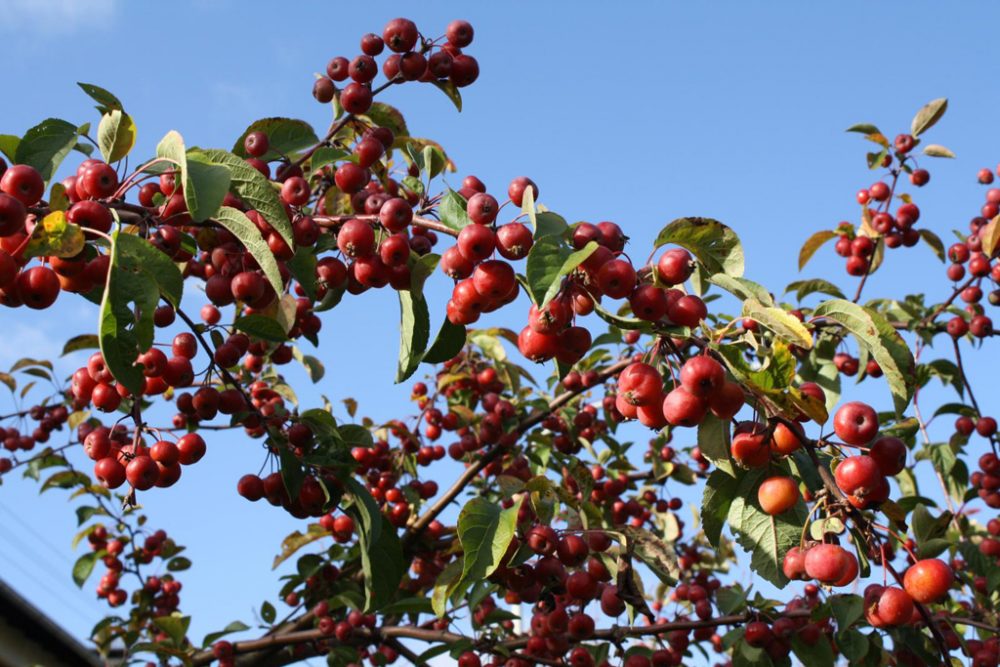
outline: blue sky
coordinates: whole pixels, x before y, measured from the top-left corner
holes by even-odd
[[[412,133],[442,142],[462,174],[474,173],[497,192],[514,176],[529,175],[541,186],[541,201],[570,220],[615,220],[632,236],[633,258],[645,257],[658,229],[677,216],[696,215],[719,218],[740,233],[747,253],[747,276],[777,291],[799,277],[824,277],[852,287],[831,247],[822,250],[802,275],[795,270],[798,247],[812,232],[858,216],[853,193],[874,181],[864,162],[866,141],[843,130],[854,122],[876,122],[890,137],[906,129],[915,110],[932,98],[949,97],[949,112],[927,137],[956,151],[958,161],[924,159],[933,179],[916,197],[924,224],[947,240],[977,212],[984,196],[975,171],[1000,161],[1000,134],[996,132],[995,33],[1000,8],[987,2],[693,3],[656,2],[492,3],[274,3],[222,0],[194,3],[125,2],[121,0],[0,0],[0,38],[5,43],[0,133],[20,133],[49,115],[95,124],[98,117],[75,81],[93,82],[117,93],[138,124],[137,156],[148,154],[167,130],[178,129],[189,145],[229,147],[251,121],[265,116],[297,116],[325,128],[329,112],[309,96],[313,77],[333,55],[355,56],[359,37],[398,15],[410,16],[425,32],[438,35],[452,18],[468,18],[474,24],[481,79],[463,92],[466,109],[460,116],[437,90],[423,85],[393,89],[382,99],[403,109]],[[248,504],[234,494],[235,480],[261,465],[258,444],[223,436],[209,438],[209,455],[173,488],[143,497],[152,518],[188,546],[195,566],[184,579],[183,607],[194,614],[196,638],[236,618],[250,622],[252,609],[275,591],[268,566],[281,538],[299,525],[270,507]],[[3,577],[78,635],[84,635],[103,608],[92,597],[93,582],[78,593],[70,579],[72,512],[57,491],[38,497],[36,487],[14,480],[0,488],[0,549]],[[324,319],[321,352],[328,373],[318,389],[334,400],[352,395],[376,421],[412,412],[407,387],[391,387],[397,344],[396,296],[385,292],[346,301]],[[55,313],[4,312],[0,369],[23,354],[56,357],[66,336],[92,331],[97,313],[84,301],[63,296]],[[886,268],[870,280],[868,296],[924,291],[938,299],[949,289],[941,266],[925,246],[890,253]],[[884,386],[869,383],[847,395],[889,404]],[[527,305],[485,321],[520,328]],[[447,294],[439,276],[431,291],[432,312],[442,313]],[[67,357],[59,367],[69,373],[82,362]],[[988,364],[971,371],[984,380]],[[320,400],[303,389],[304,404]],[[439,480],[458,470],[444,466]]]

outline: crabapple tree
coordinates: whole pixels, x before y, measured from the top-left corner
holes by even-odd
[[[91,637],[100,650],[149,664],[280,665],[323,654],[331,665],[419,664],[446,653],[462,667],[546,665],[656,667],[704,662],[738,665],[834,665],[999,664],[1000,555],[1000,489],[997,422],[969,382],[962,363],[995,335],[988,308],[1000,304],[1000,189],[994,188],[950,248],[920,220],[919,191],[931,182],[923,158],[955,157],[947,148],[923,140],[947,109],[943,98],[926,104],[894,142],[870,123],[849,128],[871,143],[866,166],[877,179],[846,202],[855,219],[809,236],[798,258],[800,271],[828,240],[845,260],[848,288],[820,278],[795,281],[780,296],[745,276],[743,248],[735,230],[717,220],[684,216],[641,242],[611,221],[570,223],[539,201],[544,188],[522,175],[494,189],[467,173],[456,190],[445,183],[456,167],[439,143],[412,136],[401,111],[382,100],[398,86],[436,86],[461,111],[461,90],[477,81],[473,25],[456,19],[440,38],[402,17],[360,38],[360,53],[331,58],[311,93],[332,115],[322,136],[301,119],[263,118],[220,148],[193,148],[171,130],[149,156],[133,156],[136,123],[116,96],[95,84],[79,85],[98,105],[97,126],[49,118],[20,136],[0,135],[0,302],[38,319],[59,299],[89,302],[95,321],[91,332],[65,342],[83,363],[67,378],[55,377],[51,361],[27,357],[0,375],[15,408],[0,421],[0,480],[22,477],[73,495],[83,548],[71,575],[109,605]],[[227,429],[259,447],[265,476],[244,470],[233,490],[261,512],[286,512],[302,524],[275,551],[296,566],[250,626],[238,621],[203,638],[192,637],[181,584],[190,562],[177,541],[141,510],[142,496],[179,484]],[[347,400],[351,423],[334,419],[330,405],[301,404],[282,367],[295,361],[320,381],[322,333],[343,299],[364,299],[371,290],[395,290],[400,306],[398,383],[411,382],[416,414],[375,424]],[[866,294],[869,275],[897,263],[917,244],[929,245],[947,265],[938,296]],[[880,386],[882,410],[852,398],[851,377]],[[919,392],[936,378],[955,391],[954,401],[926,406]],[[432,280],[452,289],[446,306],[433,313],[423,292]],[[682,486],[701,496],[692,521],[676,491]],[[734,562],[751,568],[763,587],[727,575]],[[928,424],[955,419],[948,440],[932,439]],[[450,480],[435,471],[446,456],[460,472]],[[517,326],[509,330],[491,313],[503,309]],[[918,488],[917,466],[939,484]],[[32,377],[48,379],[56,389],[47,395]],[[978,181],[989,187],[995,172],[981,168]]]

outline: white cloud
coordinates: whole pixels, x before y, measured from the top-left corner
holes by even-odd
[[[118,0],[0,0],[0,15],[3,19],[0,23],[0,31],[18,32],[22,34],[34,32],[42,34],[65,34],[75,32],[82,29],[106,27],[116,13]]]

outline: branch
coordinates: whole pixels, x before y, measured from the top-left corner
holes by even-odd
[[[336,227],[349,220],[355,219],[370,222],[376,222],[380,219],[378,215],[359,214],[359,215],[315,216],[313,216],[313,220],[322,228],[329,228]],[[437,220],[419,216],[414,216],[412,223],[413,226],[427,229],[454,237],[458,237],[458,232]]]
[[[499,443],[492,446],[469,467],[462,474],[446,492],[413,523],[408,527],[402,538],[404,547],[409,546],[412,542],[465,488],[479,473],[506,449]],[[589,387],[583,387],[579,389],[564,392],[551,401],[545,409],[538,410],[524,418],[518,425],[515,432],[520,435],[540,423],[553,412],[561,407],[578,395],[589,389]],[[610,366],[599,373],[599,377],[604,380],[618,373],[632,362],[631,359],[625,359]]]

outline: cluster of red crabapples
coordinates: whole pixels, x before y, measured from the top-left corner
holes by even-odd
[[[870,272],[878,241],[883,240],[886,248],[913,247],[921,240],[920,231],[914,227],[920,216],[920,208],[905,196],[895,195],[895,188],[901,171],[908,171],[911,184],[920,188],[930,180],[930,173],[924,168],[913,169],[909,163],[914,161],[911,153],[917,141],[911,134],[900,134],[894,140],[895,158],[899,164],[893,168],[893,155],[884,155],[881,166],[890,170],[892,181],[891,185],[882,180],[877,181],[867,188],[857,192],[856,201],[865,208],[866,216],[870,221],[871,232],[856,235],[853,224],[847,222],[841,223],[838,228],[839,237],[835,245],[835,252],[846,259],[846,272],[852,276],[864,276]],[[905,201],[896,208],[895,213],[891,212],[893,196],[900,198],[906,197]]]
[[[422,35],[413,21],[403,18],[396,18],[387,23],[381,36],[369,32],[361,38],[360,47],[361,53],[352,60],[339,56],[332,58],[326,66],[326,76],[318,77],[313,86],[313,96],[321,103],[330,103],[339,93],[339,103],[350,114],[363,114],[370,109],[373,99],[372,85],[379,73],[379,67],[375,57],[381,55],[387,46],[391,53],[382,62],[381,70],[388,83],[412,81],[439,83],[449,82],[457,88],[468,86],[478,78],[479,68],[477,59],[461,51],[473,42],[474,32],[472,25],[465,20],[454,20],[447,26],[443,42],[439,39],[431,40]],[[348,83],[338,90],[337,84],[349,79]]]

